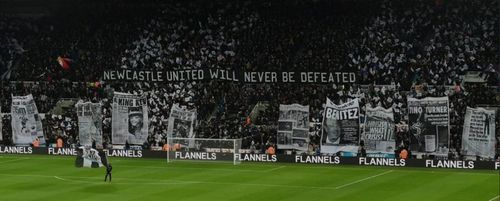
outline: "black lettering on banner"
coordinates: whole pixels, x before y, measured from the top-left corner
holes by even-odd
[[[359,117],[359,112],[357,108],[354,108],[342,110],[336,110],[332,108],[327,108],[326,111],[326,118],[338,120],[354,119],[358,119]]]

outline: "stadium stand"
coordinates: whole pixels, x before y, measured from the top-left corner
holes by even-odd
[[[197,109],[199,122],[195,130],[196,136],[202,138],[243,138],[243,147],[264,150],[271,144],[275,144],[279,105],[296,103],[311,105],[310,120],[312,124],[321,122],[324,100],[328,97],[336,103],[343,103],[355,98],[361,98],[361,107],[368,105],[394,109],[397,124],[407,124],[407,98],[448,96],[450,100],[451,148],[460,155],[462,131],[466,106],[500,106],[498,90],[500,78],[499,70],[498,0],[459,0],[446,2],[421,0],[401,1],[390,0],[354,1],[224,1],[216,3],[204,0],[182,2],[164,1],[138,4],[115,1],[84,4],[75,9],[58,8],[58,14],[30,17],[7,15],[0,16],[0,64],[3,121],[3,145],[12,144],[9,109],[11,104],[11,95],[33,94],[40,113],[46,114],[43,123],[48,142],[55,143],[57,136],[63,136],[65,146],[79,144],[77,116],[70,108],[54,114],[53,108],[58,107],[60,99],[99,102],[103,104],[103,130],[105,144],[111,144],[111,98],[113,90],[135,94],[146,94],[149,108],[150,126],[147,147],[162,146],[165,142],[167,127],[166,122],[174,102],[191,109]],[[157,83],[102,81],[102,71],[112,69],[140,69],[165,70],[202,68],[263,71],[346,70],[358,72],[358,83],[353,85],[317,84],[247,84],[221,81]],[[310,142],[312,149],[317,149],[320,139],[319,126],[310,126]],[[476,71],[484,83],[471,84],[461,81],[469,71]],[[397,144],[409,144],[409,133],[403,130],[397,133]],[[247,121],[256,105],[261,103],[266,105],[265,111]],[[71,59],[70,69],[63,69],[58,63],[58,56]],[[500,138],[500,117],[497,111],[496,133],[497,145]]]

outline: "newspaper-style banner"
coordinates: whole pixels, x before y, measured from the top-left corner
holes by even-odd
[[[373,108],[368,106],[366,109],[365,122],[364,127],[364,131],[361,135],[361,140],[363,140],[366,149],[368,153],[394,154],[395,146],[395,140],[394,129],[395,131],[394,114],[391,108],[387,109],[380,107]]]
[[[96,103],[86,102],[84,103],[78,103],[76,104],[78,120],[79,132],[79,141],[81,145],[86,146],[92,146],[94,142],[97,146],[102,147],[102,118],[101,103]]]
[[[335,153],[340,151],[351,152],[357,152],[359,141],[360,110],[359,105],[359,101],[357,98],[340,105],[335,104],[327,98],[326,104],[323,116],[321,140],[321,153]]]
[[[4,140],[3,139],[3,135],[2,133],[3,127],[3,115],[1,111],[1,106],[0,108],[0,141]]]
[[[462,154],[469,156],[479,156],[485,158],[494,158],[495,154],[495,146],[496,142],[495,137],[495,126],[496,115],[494,110],[488,110],[484,108],[473,108],[467,107],[464,123],[462,139]]]
[[[277,140],[278,148],[283,149],[294,149],[307,150],[309,141],[309,106],[307,105],[304,106],[299,104],[283,105],[280,104],[279,111],[279,115],[277,135]]]
[[[25,145],[30,144],[38,138],[40,145],[45,144],[45,140],[42,126],[42,122],[32,95],[31,94],[26,96],[12,96],[11,115],[12,119],[11,120],[13,140],[14,144],[19,145]]]
[[[448,97],[436,97],[438,98],[429,97],[421,99],[408,98],[408,112],[409,118],[410,140],[410,150],[416,152],[438,153],[447,154],[447,150],[449,149],[449,102]]]
[[[127,142],[130,144],[142,145],[147,140],[148,134],[148,124],[149,126],[148,111],[147,100],[145,96],[142,96],[118,92],[114,92],[112,107],[112,144],[124,144]]]
[[[168,122],[167,135],[170,139],[171,137],[178,138],[194,138],[195,136],[194,132],[195,122],[197,117],[196,110],[189,110],[181,108],[178,104],[173,104],[171,110]]]
[[[355,72],[344,71],[322,72],[314,72],[310,71],[304,72],[292,72],[251,71],[249,72],[221,69],[188,69],[168,71],[140,70],[126,69],[121,69],[117,70],[108,70],[103,72],[103,80],[108,81],[116,81],[114,80],[125,81],[154,82],[173,82],[192,81],[215,80],[220,80],[250,83],[356,83],[357,75]]]

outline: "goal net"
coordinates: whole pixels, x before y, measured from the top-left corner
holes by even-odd
[[[240,164],[239,156],[241,147],[241,139],[219,139],[197,138],[167,138],[167,162],[169,163],[178,160],[183,160],[190,161],[188,160],[205,161],[222,161],[231,162],[235,165]]]

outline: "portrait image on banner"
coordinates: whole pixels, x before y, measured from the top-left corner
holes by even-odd
[[[92,146],[95,141],[96,146],[102,147],[102,118],[101,103],[95,103],[87,102],[85,103],[78,103],[76,104],[78,120],[79,132],[79,141],[81,145],[86,146]]]
[[[304,106],[299,104],[283,105],[280,104],[279,111],[279,116],[277,134],[277,140],[278,148],[285,149],[297,149],[306,150],[308,147],[309,125],[309,106],[307,105]]]
[[[360,115],[359,101],[357,98],[342,104],[338,105],[335,104],[327,98],[323,115],[321,141],[321,151],[324,153],[334,153],[338,151],[356,152],[359,144],[360,130],[359,128],[360,124]],[[353,145],[351,146],[343,146],[345,145]]]
[[[130,144],[142,145],[147,139],[148,135],[148,124],[149,126],[148,111],[147,100],[145,96],[136,95],[118,92],[114,92],[112,107],[112,144],[124,144],[127,142]]]
[[[11,116],[11,120],[13,140],[14,144],[19,145],[26,145],[32,143],[37,137],[41,144],[45,144],[45,140],[42,126],[42,122],[32,95],[31,94],[26,96],[12,96]]]
[[[167,133],[168,137],[185,138],[194,138],[195,136],[194,132],[194,128],[196,121],[196,110],[190,110],[182,108],[177,104],[173,104],[172,106],[170,115],[168,123]]]
[[[482,108],[473,108],[467,107],[464,123],[462,139],[462,154],[468,156],[479,156],[485,158],[494,158],[495,154],[495,146],[496,142],[495,135],[496,114],[494,110],[489,110]]]
[[[392,108],[386,109],[379,106],[379,107],[374,108],[367,106],[366,111],[365,119],[364,130],[361,135],[361,139],[364,143],[366,149],[368,153],[394,154],[395,147],[396,145],[394,131],[395,130],[394,115]]]
[[[416,152],[437,153],[440,149],[446,155],[445,150],[449,149],[449,104],[448,97],[430,97],[421,99],[408,98],[408,114],[409,120],[410,142],[410,150]]]

